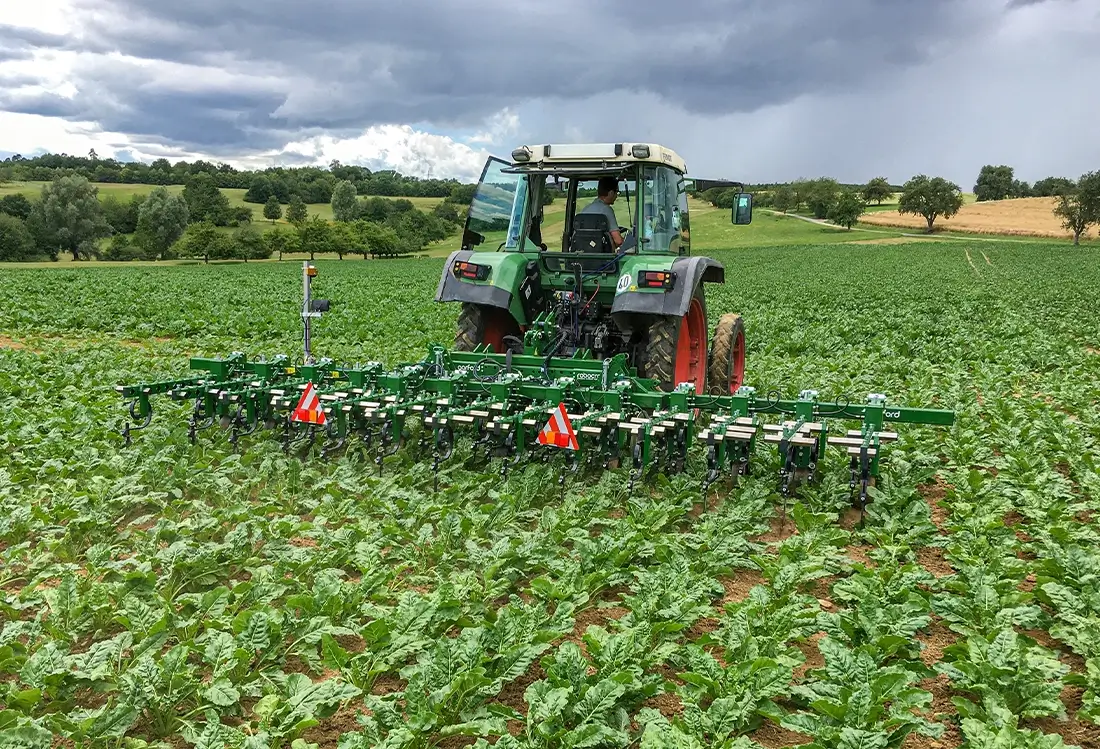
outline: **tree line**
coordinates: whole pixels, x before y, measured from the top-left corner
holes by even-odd
[[[297,196],[308,205],[328,203],[335,184],[343,179],[352,182],[360,195],[375,195],[389,197],[428,197],[447,198],[464,185],[456,179],[415,178],[392,170],[373,171],[363,166],[345,165],[334,159],[327,168],[314,166],[294,167],[271,167],[261,170],[239,170],[228,164],[202,160],[170,162],[162,157],[150,163],[118,161],[112,158],[100,159],[93,148],[86,157],[63,154],[46,154],[28,158],[17,154],[0,161],[0,181],[34,181],[51,182],[59,176],[81,176],[94,183],[165,185],[184,185],[198,175],[208,175],[216,187],[247,190],[245,201],[263,205],[273,193],[285,205]]]
[[[336,222],[309,215],[304,202],[295,198],[285,212],[290,225],[261,232],[252,225],[253,210],[246,206],[232,206],[207,173],[193,176],[178,195],[159,185],[146,195],[135,195],[125,202],[110,194],[100,201],[97,187],[82,175],[59,176],[43,187],[37,200],[18,193],[0,198],[0,261],[55,260],[64,252],[74,259],[131,260],[166,260],[179,258],[226,259],[260,259],[291,252],[308,252],[312,260],[317,253],[358,254],[371,257],[409,255],[457,231],[464,218],[453,203],[442,202],[429,212],[420,210],[407,198],[357,197],[353,183],[338,181],[331,202]],[[283,217],[282,207],[273,196],[263,208],[263,216],[273,222]]]
[[[817,219],[828,220],[850,229],[866,211],[869,204],[881,205],[896,193],[914,185],[895,186],[885,177],[878,176],[871,179],[865,184],[843,184],[833,178],[799,179],[789,183],[776,183],[759,186],[746,186],[746,189],[754,193],[754,202],[758,207],[771,208],[782,213],[805,211]],[[719,208],[731,209],[738,190],[734,188],[716,187],[701,192],[696,196]]]
[[[754,195],[754,204],[784,213],[805,211],[815,218],[828,220],[850,229],[873,203],[880,205],[898,192],[898,213],[918,215],[925,219],[928,233],[933,233],[936,219],[955,216],[965,202],[959,185],[941,177],[931,177],[921,174],[913,177],[897,189],[884,177],[875,177],[863,186],[843,185],[831,178],[804,179],[767,186],[761,190],[747,187]],[[1088,172],[1076,180],[1058,177],[1044,178],[1032,186],[1014,179],[1012,168],[1005,166],[985,166],[974,189],[979,200],[1000,200],[1018,197],[1053,197],[1057,199],[1052,211],[1063,227],[1073,235],[1074,245],[1079,244],[1080,238],[1091,226],[1100,226],[1100,171]],[[733,188],[711,188],[695,195],[719,208],[730,210],[738,190]]]

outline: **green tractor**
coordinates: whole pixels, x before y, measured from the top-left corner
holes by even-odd
[[[666,392],[683,383],[694,383],[696,393],[734,394],[743,383],[745,367],[744,321],[738,313],[722,314],[711,336],[704,284],[724,282],[724,266],[714,259],[691,254],[688,191],[703,184],[687,179],[685,161],[668,147],[643,143],[523,145],[512,152],[510,162],[494,157],[487,160],[469,207],[460,249],[450,254],[437,289],[436,301],[461,303],[453,349],[457,350],[525,353],[525,337],[533,328],[550,329],[553,342],[545,352],[556,357],[607,359],[624,353],[639,377],[652,378]],[[749,224],[752,216],[752,198],[739,183],[711,180],[705,184],[738,187],[730,218],[734,224]]]

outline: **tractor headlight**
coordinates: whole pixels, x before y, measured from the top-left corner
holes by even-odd
[[[522,146],[515,149],[511,153],[513,161],[518,162],[526,162],[530,160],[531,154],[530,148],[526,146]]]
[[[640,144],[638,145],[633,145],[631,152],[633,157],[637,159],[648,159],[650,156],[650,149],[648,145]]]
[[[452,271],[454,276],[457,278],[482,281],[487,280],[490,274],[491,266],[459,261],[455,261]]]

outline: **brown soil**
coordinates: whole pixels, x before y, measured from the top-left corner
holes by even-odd
[[[860,510],[855,507],[848,507],[841,515],[839,519],[838,524],[843,528],[850,531],[858,527],[860,522],[861,514]]]
[[[1081,708],[1083,689],[1075,686],[1066,686],[1061,693],[1061,698],[1066,707],[1068,718],[1063,721],[1050,718],[1032,719],[1021,721],[1021,725],[1061,736],[1066,744],[1079,746],[1083,749],[1100,749],[1100,726],[1078,720],[1075,715]]]
[[[0,335],[0,349],[17,350],[22,350],[27,348],[26,345],[19,341],[13,339],[7,336]]]
[[[589,626],[598,626],[606,628],[609,622],[619,619],[629,613],[629,609],[620,606],[602,607],[593,606],[578,612],[575,618],[575,625],[572,635],[563,639],[567,641],[574,641],[584,649],[584,645],[581,639]]]
[[[719,620],[707,617],[699,620],[690,628],[686,631],[686,639],[689,641],[694,641],[705,635],[710,634],[719,629],[720,625]]]
[[[873,568],[877,565],[870,557],[868,552],[875,547],[868,545],[849,545],[846,549],[846,554],[852,561],[863,565],[869,568]]]
[[[950,680],[946,675],[941,674],[933,679],[926,679],[919,682],[918,687],[932,693],[931,718],[940,722],[946,727],[940,739],[931,739],[921,736],[916,739],[918,743],[904,745],[907,747],[937,747],[943,749],[956,749],[962,745],[963,741],[961,730],[956,722],[957,712],[951,700],[953,693]],[[938,742],[933,745],[932,741]]]
[[[1018,586],[1019,590],[1029,593],[1033,592],[1036,586],[1036,575],[1033,573],[1029,573],[1025,579],[1020,582]]]
[[[365,651],[365,642],[361,636],[357,635],[336,635],[334,638],[338,644],[348,652],[357,654]]]
[[[766,721],[759,729],[749,735],[749,738],[767,749],[779,749],[812,743],[812,737],[786,729],[770,721]]]
[[[917,549],[917,560],[921,567],[937,578],[942,578],[954,574],[955,570],[944,557],[945,552],[942,548],[925,546]]]
[[[811,595],[818,599],[818,602],[824,609],[829,610],[835,608],[835,604],[831,601],[831,589],[833,585],[839,578],[834,575],[819,578],[813,581],[811,590],[809,591]]]
[[[525,715],[527,714],[528,708],[524,695],[527,688],[533,683],[545,678],[545,672],[537,660],[529,668],[527,672],[510,682],[505,684],[495,701]]]
[[[919,486],[918,490],[930,509],[932,522],[942,534],[948,533],[947,527],[948,513],[947,509],[942,505],[942,501],[949,489],[953,488],[941,476],[936,476],[933,483]]]
[[[371,694],[381,696],[404,691],[407,685],[404,679],[399,677],[387,674],[382,674],[377,677],[371,689]]]
[[[1052,212],[1057,202],[1052,198],[1021,198],[1005,200],[977,202],[964,205],[951,219],[937,218],[935,225],[937,230],[969,232],[983,234],[1072,238],[1072,234],[1061,227],[1059,221]],[[861,222],[874,225],[926,229],[927,225],[923,217],[890,210],[866,214],[860,218]],[[1096,238],[1096,229],[1090,229],[1083,237]]]
[[[751,542],[758,543],[772,544],[780,542],[794,535],[797,531],[793,519],[785,515],[780,515],[771,518],[769,522],[770,530],[760,535],[748,538]]]
[[[684,707],[678,695],[671,693],[662,693],[646,700],[641,706],[656,709],[665,717],[670,719],[683,712]]]
[[[794,677],[796,680],[804,677],[807,672],[825,667],[824,658],[819,649],[818,644],[825,636],[825,632],[817,632],[809,637],[806,641],[800,642],[795,645],[802,653],[806,658],[805,662],[794,669]]]
[[[920,656],[922,662],[929,667],[942,660],[944,650],[955,643],[959,636],[940,621],[933,621],[928,627],[926,632],[922,632],[917,635],[917,639],[921,642],[923,646]]]
[[[315,548],[318,544],[315,539],[303,537],[294,537],[289,540],[289,544],[299,548]]]
[[[302,737],[305,742],[318,744],[318,749],[335,749],[338,745],[339,739],[342,734],[350,732],[358,732],[361,728],[356,717],[361,714],[366,715],[370,714],[357,699],[352,701],[340,707],[338,711],[331,716],[320,720],[318,724],[306,730]]]
[[[747,598],[751,589],[757,585],[766,584],[760,570],[746,569],[737,572],[734,576],[720,579],[725,591],[719,607],[723,606],[728,603],[743,601]]]

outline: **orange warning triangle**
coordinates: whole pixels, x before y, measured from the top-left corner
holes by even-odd
[[[292,415],[292,420],[312,424],[322,424],[326,423],[326,417],[320,406],[319,398],[312,382],[308,382],[306,387],[298,404]]]
[[[559,403],[558,407],[552,412],[551,417],[539,434],[537,440],[539,444],[574,450],[578,450],[579,446],[565,407],[564,403]]]

